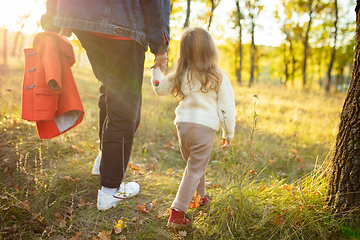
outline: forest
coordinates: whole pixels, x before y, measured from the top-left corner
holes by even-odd
[[[216,39],[222,58],[222,66],[236,82],[250,86],[255,82],[282,84],[286,86],[296,86],[304,88],[321,88],[328,93],[331,87],[335,90],[342,90],[349,85],[354,51],[355,23],[354,10],[355,2],[349,1],[298,0],[281,0],[277,1],[243,0],[232,1],[228,0],[199,0],[195,1],[171,0],[171,39],[169,50],[169,66],[170,70],[177,54],[178,39],[183,28],[190,26],[201,26],[209,30]],[[2,65],[7,65],[7,58],[13,58],[22,59],[22,49],[31,45],[31,35],[22,32],[33,12],[30,8],[27,13],[17,16],[17,29],[7,29],[5,25],[0,29],[4,33],[0,37],[2,43]],[[261,44],[256,44],[260,38],[268,38],[271,34],[268,29],[264,34],[264,21],[270,21],[277,29],[272,30],[278,39],[277,46],[268,44],[263,40]],[[78,63],[84,53],[79,43],[74,37],[72,41],[78,54]],[[223,10],[227,4],[233,7],[226,7],[226,17],[222,17],[223,11],[217,15],[217,10]],[[151,65],[152,58],[149,53],[147,66]],[[41,31],[38,22],[36,31]]]

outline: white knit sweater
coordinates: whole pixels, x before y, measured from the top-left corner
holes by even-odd
[[[174,122],[175,124],[181,122],[191,122],[209,127],[217,131],[221,125],[223,132],[223,137],[230,140],[234,137],[235,121],[235,104],[233,92],[230,81],[224,72],[222,76],[223,78],[218,93],[211,91],[204,93],[199,90],[201,85],[199,81],[192,81],[193,83],[191,87],[187,83],[188,81],[185,73],[183,88],[183,92],[185,97],[179,104],[175,111],[176,116]],[[169,95],[173,83],[169,79],[170,74],[165,77],[159,68],[152,69],[152,74],[151,81],[154,91],[159,95]]]

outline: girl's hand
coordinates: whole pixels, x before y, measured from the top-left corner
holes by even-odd
[[[222,142],[223,146],[222,144],[221,148],[228,148],[231,144],[231,140],[225,139],[223,139]]]

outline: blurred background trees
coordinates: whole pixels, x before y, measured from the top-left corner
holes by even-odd
[[[208,29],[215,39],[221,54],[221,65],[229,74],[231,80],[240,84],[250,86],[255,83],[275,84],[300,88],[323,89],[326,93],[346,90],[350,81],[354,51],[355,29],[355,1],[349,0],[340,1],[336,0],[177,0],[171,0],[171,37],[168,68],[170,72],[177,55],[179,38],[184,27],[200,26]],[[26,12],[19,13],[16,17],[16,25],[8,26],[0,22],[0,53],[0,69],[5,69],[9,60],[23,62],[22,49],[31,46],[34,33],[42,30],[39,26],[31,33],[24,31],[33,16],[38,22],[42,14],[32,9],[26,9]],[[77,64],[87,64],[86,58],[82,49],[74,37],[72,41],[79,60]],[[146,67],[151,67],[153,59],[151,54],[147,54]],[[40,2],[44,0],[28,0]]]

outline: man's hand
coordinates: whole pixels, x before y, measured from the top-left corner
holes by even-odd
[[[71,37],[72,33],[72,29],[68,28],[62,27],[60,33],[61,36],[70,37]]]
[[[168,58],[167,53],[163,53],[165,54],[155,54],[155,64],[150,68],[155,68],[160,67],[160,69],[163,73],[166,67]]]

